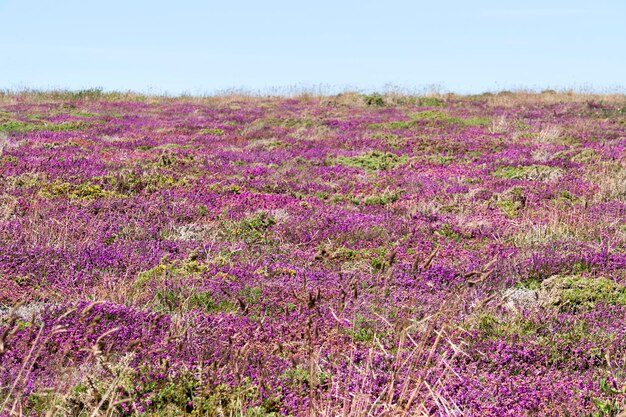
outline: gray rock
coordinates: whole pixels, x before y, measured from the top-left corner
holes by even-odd
[[[35,319],[37,320],[41,317],[41,313],[50,303],[30,303],[22,305],[15,309],[11,306],[7,305],[0,305],[0,322],[8,320],[12,314],[18,318],[18,319],[26,321],[30,321],[34,314]]]
[[[541,306],[541,304],[538,290],[533,290],[526,288],[520,287],[518,288],[509,288],[502,294],[503,304],[502,304],[505,309],[510,312],[519,312],[523,310],[533,310]]]

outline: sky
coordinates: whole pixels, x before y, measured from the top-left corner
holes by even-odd
[[[213,94],[230,90],[277,92],[304,90],[333,92],[346,90],[367,91],[401,90],[418,93],[434,90],[461,94],[520,89],[571,89],[604,92],[624,92],[626,81],[626,0],[501,1],[317,0],[313,1],[275,0],[169,1],[149,0],[79,0],[0,0],[0,89],[70,89],[101,88],[107,91],[133,91],[157,94]]]

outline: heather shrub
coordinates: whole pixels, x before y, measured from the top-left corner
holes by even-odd
[[[416,96],[348,93],[330,97],[307,95],[286,98],[240,94],[210,97],[144,97],[125,93],[0,93],[0,415],[145,416],[479,416],[483,417],[620,415],[626,404],[626,289],[625,171],[623,97],[550,93]]]

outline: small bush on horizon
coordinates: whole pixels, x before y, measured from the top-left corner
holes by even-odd
[[[370,95],[365,95],[364,94],[363,99],[366,105],[372,107],[381,107],[385,105],[385,101],[383,96],[378,93],[374,93]]]

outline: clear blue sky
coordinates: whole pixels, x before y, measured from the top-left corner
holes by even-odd
[[[599,91],[623,90],[626,85],[626,1],[548,1],[419,1],[315,0],[213,1],[75,0],[0,0],[0,89],[41,88],[82,88],[99,87],[109,90],[131,90],[158,93],[208,93],[234,88],[261,90],[289,86],[322,86],[336,91],[341,89],[380,90],[387,84],[417,91],[437,84],[442,90],[462,93],[521,88],[592,88]]]

